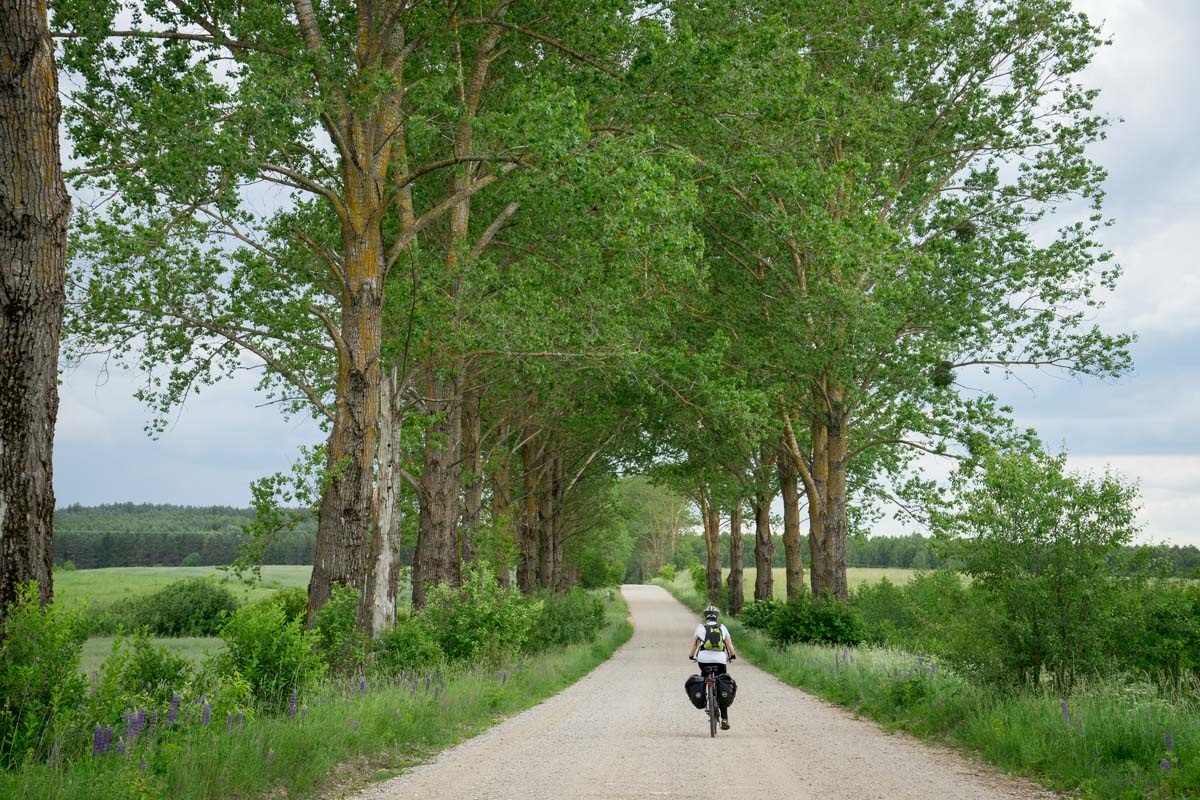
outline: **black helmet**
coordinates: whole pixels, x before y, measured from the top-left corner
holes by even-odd
[[[707,621],[716,621],[719,617],[720,612],[718,608],[712,605],[708,605],[703,611],[703,615]]]

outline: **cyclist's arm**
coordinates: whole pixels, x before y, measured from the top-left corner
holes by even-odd
[[[689,656],[689,659],[695,658],[700,645],[701,644],[701,640],[697,638],[694,638]]]
[[[730,637],[726,636],[725,639],[725,644],[728,652],[731,657],[736,658],[738,657]]]

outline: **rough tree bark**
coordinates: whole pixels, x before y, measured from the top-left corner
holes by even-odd
[[[729,595],[729,613],[735,616],[741,612],[744,604],[744,580],[742,526],[742,501],[736,501],[730,513],[730,573],[727,580]]]
[[[52,43],[48,33],[45,3],[38,0],[5,0],[0,15],[0,306],[4,312],[0,322],[0,621],[4,617],[21,584],[37,580],[40,601],[44,604],[52,600],[52,532],[54,501],[52,474],[53,439],[58,407],[57,377],[58,355],[63,312],[66,234],[71,205],[62,176],[58,132],[60,108]]]
[[[394,366],[390,373],[380,383],[380,406],[381,410],[378,466],[375,501],[375,528],[371,541],[370,610],[368,621],[368,633],[374,636],[394,624],[396,617],[399,572],[401,568],[401,510],[400,503],[402,407],[398,397],[397,373]]]
[[[706,591],[708,602],[715,605],[719,603],[722,580],[721,575],[719,543],[719,533],[720,521],[719,510],[710,495],[706,486],[701,485],[699,495],[706,551]]]
[[[770,519],[770,508],[773,498],[769,493],[759,493],[754,497],[753,506],[755,521],[755,559],[756,571],[754,600],[773,599],[773,572],[772,568],[774,544],[771,538]]]
[[[782,539],[785,551],[785,584],[789,600],[802,595],[805,591],[800,529],[800,508],[798,478],[797,470],[792,460],[781,453],[778,464],[779,485],[783,501],[784,515],[784,530]]]
[[[527,431],[521,450],[522,460],[522,510],[519,523],[516,528],[517,540],[517,581],[519,589],[524,593],[531,594],[537,589],[537,560],[538,492],[540,465],[540,447],[537,441],[539,437],[532,431]]]
[[[458,528],[462,561],[466,563],[473,563],[477,557],[477,541],[482,515],[484,480],[481,447],[481,403],[480,390],[476,387],[466,389],[463,400],[463,451],[464,455],[463,472],[463,511],[461,523]]]
[[[438,415],[438,420],[426,428],[423,465],[420,477],[420,501],[417,544],[413,572],[413,607],[424,608],[428,588],[440,583],[459,584],[461,577],[456,533],[459,511],[461,441],[462,437],[461,392],[458,385],[458,371],[446,376],[438,376],[431,367],[428,372],[426,394],[430,412]]]

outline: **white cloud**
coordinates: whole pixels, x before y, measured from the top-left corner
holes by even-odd
[[[1142,506],[1138,518],[1144,526],[1140,540],[1147,543],[1169,542],[1175,544],[1200,546],[1200,456],[1188,455],[1114,455],[1106,456],[1068,457],[1070,468],[1099,473],[1109,466],[1126,477],[1135,480],[1140,484]]]

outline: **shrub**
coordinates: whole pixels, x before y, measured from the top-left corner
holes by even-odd
[[[605,611],[602,601],[577,586],[568,593],[546,595],[541,598],[541,609],[536,617],[525,649],[530,652],[536,652],[552,647],[593,641],[604,624]]]
[[[661,566],[658,572],[658,577],[668,582],[672,582],[676,579],[677,571],[675,565],[668,563]]]
[[[497,663],[521,651],[530,634],[533,623],[541,609],[541,601],[530,601],[513,592],[502,589],[485,566],[467,570],[462,586],[457,588],[441,584],[430,589],[424,614],[444,654],[452,661]]]
[[[49,752],[56,727],[67,722],[80,707],[86,692],[86,680],[78,672],[81,649],[88,632],[86,621],[80,612],[62,609],[52,604],[41,608],[36,584],[32,582],[21,587],[0,632],[0,765],[12,766],[29,757],[45,757]]]
[[[186,567],[197,567],[202,566],[203,562],[200,554],[196,552],[192,552],[184,557],[181,561],[181,566]]]
[[[398,618],[393,626],[376,637],[372,644],[374,670],[386,675],[392,675],[402,672],[429,672],[445,664],[446,658],[427,620],[420,614],[407,614]]]
[[[277,709],[285,706],[293,689],[302,690],[324,672],[324,663],[315,649],[316,635],[304,630],[300,622],[294,619],[288,619],[280,606],[269,604],[250,604],[231,614],[220,634],[227,648],[215,658],[216,673],[224,679],[242,678],[248,683],[254,699],[268,709]]]
[[[704,598],[707,596],[707,571],[705,565],[698,563],[692,563],[688,568],[694,589],[699,597]]]
[[[1126,607],[1129,612],[1116,639],[1116,651],[1122,662],[1129,667],[1176,684],[1188,674],[1200,671],[1200,586],[1184,584],[1164,580],[1145,584],[1130,593]]]
[[[339,672],[352,672],[360,670],[364,666],[369,648],[368,637],[357,628],[357,616],[360,594],[355,588],[334,584],[329,598],[314,615],[313,631],[316,637],[317,649],[325,663],[331,670]]]
[[[260,603],[278,605],[283,611],[286,619],[300,621],[302,625],[306,623],[308,603],[308,595],[307,590],[301,587],[289,587],[275,591],[268,598],[258,601]]]
[[[774,599],[764,599],[750,602],[744,606],[738,618],[746,626],[753,629],[763,630],[768,627],[772,618],[783,604],[779,601]]]
[[[152,708],[165,708],[169,703],[172,694],[182,689],[192,678],[193,664],[185,657],[174,653],[168,648],[154,645],[147,630],[141,629],[130,637],[120,636],[114,640],[111,653],[99,670],[97,680],[87,702],[88,723],[116,724],[127,709]]]
[[[72,572],[77,570],[76,566],[72,560],[65,560],[58,568],[66,572]]]
[[[211,578],[195,577],[171,583],[153,594],[130,598],[114,604],[98,627],[101,631],[110,632],[122,629],[129,631],[145,627],[154,635],[165,637],[193,636],[200,637],[217,635],[223,623],[223,616],[236,610],[238,606],[237,600],[229,588]]]
[[[767,628],[769,637],[776,646],[786,646],[797,642],[854,645],[861,643],[865,638],[861,621],[856,611],[848,604],[838,601],[828,594],[815,597],[807,593],[790,600],[774,612]]]

